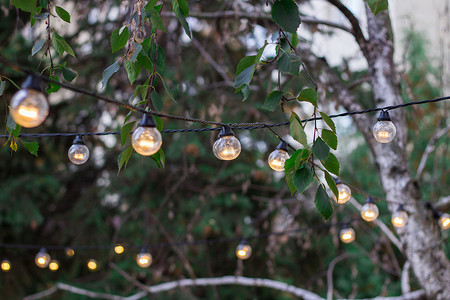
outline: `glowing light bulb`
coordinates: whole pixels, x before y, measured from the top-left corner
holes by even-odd
[[[370,222],[376,220],[379,214],[379,211],[377,207],[371,199],[372,198],[367,198],[366,204],[361,208],[361,216],[365,221]]]
[[[406,211],[404,210],[403,205],[399,205],[399,206],[396,211],[392,214],[391,219],[392,224],[396,227],[400,228],[405,226],[408,220],[408,215]]]
[[[332,198],[339,204],[344,204],[350,200],[351,196],[351,190],[348,186],[338,179],[335,179],[336,184],[338,191],[338,196],[337,200],[336,197],[333,192]]]
[[[72,257],[75,253],[73,249],[71,248],[66,248],[65,251],[66,256],[68,257]]]
[[[450,228],[450,215],[446,213],[443,213],[439,218],[439,223],[442,228],[442,229],[446,230]]]
[[[82,137],[83,136],[77,135],[73,141],[73,145],[69,148],[68,152],[68,156],[71,162],[78,165],[84,164],[89,158],[89,150],[87,146],[86,146]]]
[[[240,260],[245,260],[249,258],[251,256],[252,250],[251,246],[247,243],[248,242],[243,241],[236,247],[236,251],[235,251],[237,258],[242,259]]]
[[[5,259],[6,260],[2,260],[1,265],[0,264],[2,271],[6,272],[9,272],[11,268],[11,265],[10,261]]]
[[[45,268],[49,265],[51,258],[44,248],[43,248],[36,254],[35,258],[35,262],[37,266],[41,268]]]
[[[152,263],[152,258],[151,254],[143,249],[142,249],[140,253],[137,255],[136,260],[137,263],[139,267],[144,268],[148,268]]]
[[[159,131],[157,130],[155,121],[151,115],[144,114],[139,126],[134,132],[131,139],[134,150],[138,153],[144,156],[149,156],[154,154],[160,150],[162,143],[162,137]]]
[[[95,271],[98,267],[97,263],[94,259],[90,259],[87,264],[88,269],[92,271]]]
[[[340,238],[343,243],[350,243],[354,241],[355,239],[355,232],[352,228],[347,226],[343,226],[342,230],[340,232]]]
[[[268,163],[271,168],[276,171],[284,171],[284,168],[285,162],[289,157],[287,146],[286,142],[282,141],[276,148],[276,150],[271,153],[268,158]]]
[[[238,157],[241,151],[241,145],[239,141],[235,136],[233,132],[229,126],[224,126],[218,136],[218,138],[215,142],[213,146],[213,152],[216,157],[221,160],[232,160]]]
[[[38,126],[44,122],[48,115],[49,111],[49,105],[46,97],[42,92],[40,85],[40,81],[38,77],[31,75],[30,74],[22,85],[22,89],[20,90],[12,97],[10,105],[10,112],[12,117],[16,123],[23,127],[31,128]]]
[[[115,253],[118,254],[122,254],[124,251],[124,247],[121,245],[116,245],[114,248]]]
[[[381,111],[377,119],[377,123],[373,126],[373,133],[374,137],[378,142],[383,143],[387,143],[391,142],[394,138],[396,134],[396,128],[393,122],[392,122],[388,112],[386,111]]]
[[[50,262],[48,266],[51,271],[57,271],[59,268],[59,262],[57,260],[54,260],[50,261]]]

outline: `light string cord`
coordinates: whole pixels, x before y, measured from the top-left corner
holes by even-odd
[[[19,71],[39,77],[44,81],[56,84],[66,89],[96,98],[103,101],[135,111],[145,114],[150,114],[165,118],[203,124],[219,126],[229,125],[232,129],[243,130],[248,130],[267,127],[276,127],[290,124],[290,121],[272,124],[259,122],[253,123],[228,123],[216,122],[202,119],[162,113],[151,110],[147,111],[144,109],[133,106],[110,98],[99,94],[95,92],[89,91],[71,84],[55,81],[46,76],[34,72],[28,68],[12,63],[0,56],[0,62],[13,69]],[[330,118],[334,118],[374,112],[383,110],[387,111],[399,108],[428,103],[438,102],[450,99],[450,96],[445,96],[439,98],[417,101],[382,107],[350,112],[346,112],[329,116]],[[183,132],[196,132],[203,131],[220,130],[220,128],[202,128],[200,129],[180,129],[165,131],[166,133]],[[302,122],[306,122],[316,120],[321,120],[323,117],[314,117],[302,120]],[[107,135],[106,133],[98,134],[89,134],[85,133],[84,135]],[[110,134],[118,134],[114,132],[109,133]]]

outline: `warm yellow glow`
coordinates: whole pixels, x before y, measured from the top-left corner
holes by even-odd
[[[25,118],[36,119],[38,116],[38,109],[34,107],[19,106],[18,111],[18,113],[22,116],[27,117]]]
[[[343,228],[340,233],[340,238],[343,243],[350,243],[354,241],[355,239],[355,233],[353,229],[351,228]]]
[[[345,240],[348,240],[352,238],[352,234],[350,233],[346,233],[341,237]]]
[[[38,259],[38,263],[42,265],[46,263],[46,259],[42,257],[41,257],[39,258]]]
[[[118,254],[122,254],[124,251],[124,247],[121,245],[116,245],[114,249],[115,253]]]
[[[251,255],[252,250],[250,246],[250,245],[242,243],[236,247],[236,251],[235,253],[237,257],[238,258],[243,260],[248,259]]]
[[[367,211],[366,213],[365,211],[365,216],[369,218],[371,218],[375,216],[375,213],[371,211]]]
[[[445,213],[440,217],[440,223],[441,227],[445,230],[450,228],[450,215]]]
[[[389,132],[383,131],[379,131],[378,133],[377,131],[377,136],[382,139],[386,139],[389,138],[390,134]]]
[[[140,258],[139,260],[139,264],[143,265],[148,263],[150,261],[146,258]]]
[[[238,256],[241,257],[245,256],[246,255],[246,251],[242,250],[239,250],[238,252]]]
[[[59,262],[55,260],[52,260],[49,265],[49,269],[52,271],[57,271],[59,268]]]
[[[139,267],[144,268],[145,268],[149,267],[152,263],[152,257],[150,253],[146,252],[142,252],[138,254],[136,258],[136,261]]]
[[[337,185],[338,193],[338,197],[337,201],[333,193],[333,198],[335,199],[338,204],[344,204],[351,199],[351,190],[346,184],[342,183],[338,183]]]
[[[65,251],[66,256],[71,257],[75,254],[74,250],[70,248],[67,248]]]
[[[216,141],[213,146],[213,152],[215,156],[219,159],[224,160],[232,160],[238,157],[241,151],[241,145],[238,139],[234,136],[224,136],[216,140]]]
[[[42,268],[46,268],[48,265],[51,259],[50,255],[43,249],[41,249],[41,250],[35,257],[35,263],[38,267]]]
[[[92,259],[88,261],[87,267],[91,270],[96,270],[97,268],[97,264],[95,260]]]
[[[6,272],[10,271],[11,267],[11,265],[9,261],[5,260],[3,261],[2,261],[1,265],[1,269],[5,272]]]
[[[393,220],[394,225],[403,225],[404,221],[403,218],[399,217],[395,217]]]
[[[82,160],[84,158],[84,154],[79,153],[75,153],[73,157],[74,159],[78,160]]]

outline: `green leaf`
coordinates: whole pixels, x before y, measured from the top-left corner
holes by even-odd
[[[45,41],[44,39],[39,39],[41,40],[37,41],[35,45],[33,46],[32,51],[32,56],[33,56],[42,49],[43,45],[44,45]]]
[[[112,75],[118,71],[120,67],[119,63],[117,61],[115,62],[103,71],[102,78],[102,88],[104,87]]]
[[[46,91],[48,94],[56,92],[60,89],[60,85],[52,82],[48,82],[48,89],[47,87]],[[54,81],[58,82],[60,81],[58,77],[54,75],[50,75],[49,78]]]
[[[150,50],[150,57],[155,64],[161,69],[164,67],[165,61],[165,54],[164,50],[160,46],[156,47],[156,44],[152,44]]]
[[[3,95],[4,89],[5,91],[6,81],[1,81],[1,77],[0,80],[0,96]]]
[[[76,72],[69,69],[63,66],[62,69],[62,73],[65,80],[69,82],[73,81],[77,76],[77,74]]]
[[[322,160],[326,160],[329,154],[330,150],[329,146],[319,137],[320,138],[317,138],[312,147],[312,151],[315,156],[319,159]]]
[[[64,52],[65,52],[74,57],[75,57],[75,55],[72,48],[70,47],[63,37],[62,37],[55,32],[52,35],[52,41],[55,49],[61,57],[63,56]]]
[[[146,6],[146,10],[150,15],[150,21],[153,27],[164,32],[166,32],[166,30],[163,22],[161,18],[160,14],[157,10],[153,8],[147,9],[147,7]]]
[[[151,60],[144,52],[145,51],[141,51],[138,55],[137,58],[137,62],[143,67],[148,70],[152,70],[153,68],[153,64]]]
[[[296,189],[296,188],[293,182],[293,176],[295,172],[295,170],[296,169],[292,168],[288,170],[286,170],[286,177],[285,175],[286,181],[290,190],[292,196],[295,193]]]
[[[28,142],[22,141],[23,144],[25,148],[26,149],[33,155],[37,157],[38,156],[38,152],[39,146],[37,142]]]
[[[316,91],[314,89],[310,88],[307,88],[302,90],[297,98],[298,101],[304,101],[309,102],[315,106],[316,108],[317,106],[318,96]]]
[[[36,0],[11,0],[11,4],[20,9],[24,11],[29,12],[34,14],[35,13],[37,8],[36,5]]]
[[[119,167],[118,173],[120,172],[122,168],[126,168],[128,162],[133,152],[133,150],[132,146],[129,146],[120,153],[118,157],[118,169]]]
[[[279,91],[272,91],[267,97],[263,106],[262,107],[262,108],[273,112],[280,104],[283,96],[283,92]]]
[[[159,76],[161,80],[166,91],[166,92],[171,100],[175,102],[176,102],[176,101],[171,93],[168,85],[162,76],[158,73]]]
[[[120,136],[121,134],[121,146],[122,148],[125,144],[128,138],[129,137],[132,130],[133,129],[136,122],[137,121],[135,121],[127,123],[122,126]]]
[[[249,85],[252,79],[254,73],[255,67],[255,65],[251,65],[240,73],[237,76],[235,80],[234,85],[235,88],[239,88],[243,86],[244,85]]]
[[[255,60],[256,56],[254,55],[252,56],[247,56],[242,58],[237,65],[236,76],[249,67],[255,64]]]
[[[311,154],[311,153],[309,150],[305,149],[301,149],[299,155],[296,157],[295,162],[295,169],[299,169],[306,163],[309,158]]]
[[[155,91],[153,90],[150,95],[152,102],[156,110],[157,111],[161,111],[163,108],[164,104],[162,99],[159,94]]]
[[[322,163],[325,168],[330,172],[336,175],[337,176],[339,176],[339,171],[340,165],[337,159],[334,154],[330,153],[329,152],[328,158],[323,162]]]
[[[301,62],[300,58],[296,55],[292,53],[283,52],[278,58],[277,61],[277,66],[279,70],[283,73],[292,75],[299,76],[299,70],[301,63]]]
[[[293,111],[290,117],[290,134],[295,140],[299,142],[306,148],[308,147],[307,138],[306,134],[303,127],[300,119],[296,113],[294,112]]]
[[[324,217],[325,221],[327,221],[331,216],[333,212],[333,206],[331,200],[325,190],[322,186],[323,185],[319,185],[318,189],[315,196],[314,203],[316,207],[320,214]]]
[[[70,15],[66,10],[59,6],[55,6],[55,10],[59,17],[64,21],[68,23],[70,23]]]
[[[245,101],[248,97],[250,93],[250,90],[248,85],[244,85],[241,90],[241,91],[243,95],[243,100],[241,101]]]
[[[284,164],[285,170],[286,172],[293,167],[294,167],[296,159],[305,149],[300,149],[293,153],[292,156],[285,161],[285,166]]]
[[[296,188],[298,193],[302,193],[313,181],[313,173],[309,165],[307,165],[295,171],[294,175],[293,176],[293,182]]]
[[[336,129],[334,121],[326,114],[322,112],[320,112],[320,114],[322,118],[325,122],[331,129],[334,133],[336,133]]]
[[[153,116],[156,123],[156,128],[159,129],[157,130],[161,132],[163,129],[163,122],[162,118],[157,116]]]
[[[375,16],[379,13],[383,11],[388,9],[388,0],[365,0],[368,4],[371,10]]]
[[[125,63],[125,68],[131,85],[133,84],[138,77],[141,71],[141,68],[138,63],[134,63],[129,60],[126,60]]]
[[[328,186],[333,193],[336,197],[337,200],[338,198],[339,193],[338,191],[335,180],[333,178],[329,173],[325,171],[325,173],[324,171],[326,181]]]
[[[172,0],[172,3],[173,11],[184,29],[186,34],[191,38],[191,31],[187,22],[186,18],[189,12],[189,6],[186,0]]]
[[[298,8],[295,2],[291,0],[276,0],[272,7],[272,17],[273,21],[286,31],[293,33],[295,33],[301,22]]]
[[[161,148],[158,152],[151,156],[150,156],[157,164],[159,168],[164,168],[165,164],[165,155],[162,149]]]
[[[142,46],[142,45],[135,42],[133,42],[133,45],[134,51],[130,58],[130,59],[132,62],[136,62],[137,58],[143,47]]]
[[[114,30],[111,35],[110,40],[112,50],[112,54],[113,53],[123,48],[126,44],[129,38],[129,33],[128,28],[129,27],[125,26],[121,28],[119,28]]]
[[[328,145],[331,148],[335,150],[337,149],[337,146],[338,142],[336,134],[330,130],[324,129],[322,131],[322,138]]]

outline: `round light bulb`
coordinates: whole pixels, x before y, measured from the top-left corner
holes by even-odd
[[[116,245],[114,248],[115,253],[118,254],[122,254],[124,251],[124,247],[121,245]]]
[[[391,142],[394,138],[396,134],[396,128],[393,122],[392,122],[388,112],[386,111],[381,111],[377,119],[377,123],[374,125],[372,130],[373,132],[374,137],[378,142],[383,143],[387,143]]]
[[[344,204],[351,199],[351,189],[345,184],[341,182],[337,184],[338,193],[338,197],[337,200],[333,192],[333,199],[339,204]]]
[[[52,260],[49,264],[48,266],[51,271],[57,271],[59,268],[59,262],[56,260]]]
[[[152,257],[150,253],[143,251],[142,251],[137,255],[136,260],[136,261],[139,267],[144,268],[148,268],[152,263]]]
[[[281,149],[277,149],[271,153],[268,158],[268,163],[271,168],[275,171],[284,171],[284,168],[285,162],[289,157],[289,155],[287,151]]]
[[[251,256],[252,250],[251,246],[245,242],[241,242],[236,248],[236,252],[235,252],[238,259],[245,260],[247,259]]]
[[[94,259],[90,259],[87,264],[88,269],[92,271],[96,270],[98,267],[97,263]]]
[[[403,210],[397,210],[392,214],[391,221],[394,226],[400,228],[405,226],[408,220],[408,214]]]
[[[66,256],[68,257],[72,257],[75,253],[73,249],[71,248],[66,248],[65,251]]]
[[[89,150],[87,146],[85,144],[82,137],[77,135],[73,142],[73,145],[69,148],[68,152],[68,156],[71,162],[78,165],[84,164],[89,158]]]
[[[11,267],[11,264],[9,260],[3,260],[1,263],[1,267],[2,271],[6,272],[10,271]]]
[[[132,136],[132,145],[135,151],[140,154],[144,156],[149,156],[154,154],[160,150],[162,143],[162,137],[160,133],[156,127],[147,127],[139,126],[134,132]]]
[[[444,213],[440,216],[439,221],[439,223],[442,228],[442,229],[446,230],[450,228],[450,215],[446,213]]]
[[[343,243],[350,243],[354,241],[355,239],[355,232],[352,228],[348,227],[344,228],[340,231],[340,238]]]
[[[30,128],[38,126],[44,122],[48,115],[49,111],[49,105],[47,99],[43,93],[37,90],[33,89],[21,89],[12,97],[10,105],[10,112],[12,117],[17,124],[23,127]]]
[[[370,201],[371,202],[368,201],[361,209],[361,216],[365,221],[370,222],[376,220],[379,214],[379,211],[376,205]]]
[[[225,160],[232,160],[238,157],[241,151],[241,145],[239,141],[236,137],[231,135],[226,135],[228,136],[223,136],[216,140],[213,146],[213,150],[214,154],[218,159]]]
[[[42,268],[46,268],[49,264],[51,260],[51,258],[49,254],[47,253],[45,249],[42,249],[36,254],[35,258],[35,262],[38,267]]]

